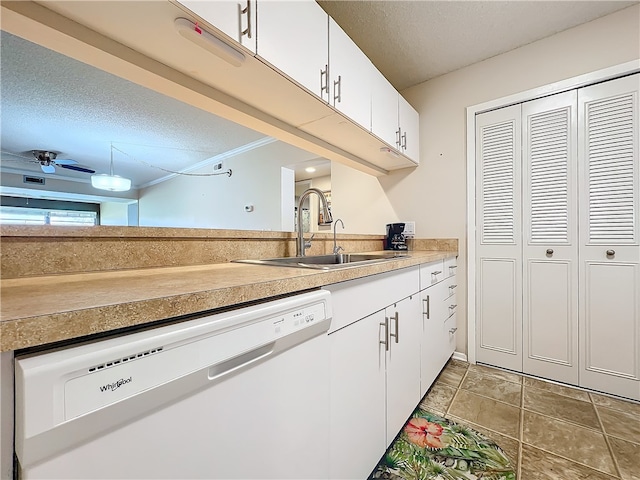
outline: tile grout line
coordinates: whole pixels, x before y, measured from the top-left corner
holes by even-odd
[[[457,387],[456,386],[456,391],[445,411],[445,417],[450,414],[450,410],[455,400],[456,399],[461,388],[461,386],[465,379],[469,370],[468,365],[467,367]]]
[[[622,472],[619,465],[608,435],[605,429],[596,404],[593,402],[593,398],[589,392],[589,396],[592,405],[594,409],[606,444],[619,479],[622,478]]]
[[[524,383],[524,379],[525,378],[521,377],[521,394],[520,405],[519,428],[518,455],[518,460],[516,478],[521,480],[522,476],[523,445],[524,419],[524,391],[525,387]]]

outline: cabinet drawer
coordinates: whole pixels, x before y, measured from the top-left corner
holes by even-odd
[[[418,293],[419,289],[419,268],[415,266],[331,285],[323,288],[332,292],[333,318],[329,333],[350,324],[387,307],[411,295]]]
[[[445,278],[453,276],[455,276],[457,272],[457,257],[450,257],[452,258],[448,258],[443,261],[443,266],[444,274]]]
[[[446,360],[454,353],[456,346],[457,320],[457,316],[454,312],[447,320],[444,324],[444,335],[446,336],[445,340],[446,356]]]
[[[429,263],[420,265],[420,288],[423,289],[435,284],[441,281],[445,278],[444,269],[444,264],[443,260],[433,262]]]

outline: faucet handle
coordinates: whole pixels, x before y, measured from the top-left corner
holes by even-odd
[[[311,237],[308,240],[304,241],[304,246],[305,250],[311,247],[311,243],[315,234],[316,233],[312,233]]]
[[[333,254],[337,255],[340,251],[340,250],[344,250],[342,246],[335,246],[333,250]]]

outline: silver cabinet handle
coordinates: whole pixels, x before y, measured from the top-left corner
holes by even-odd
[[[389,336],[395,338],[396,345],[399,341],[399,314],[396,310],[394,317],[395,327],[395,333],[390,333]]]
[[[325,64],[325,68],[324,70],[320,69],[320,95],[322,99],[322,92],[326,92],[327,96],[328,101],[329,91],[328,83],[329,85],[328,74],[328,66],[329,65]],[[324,81],[323,83],[323,79],[324,77]]]
[[[385,331],[384,338],[384,340],[380,340],[379,343],[385,345],[385,351],[389,351],[389,318],[385,316],[385,322],[379,324],[379,325],[384,327]]]
[[[449,308],[450,310],[454,310],[457,306],[457,304],[453,304],[455,305],[450,305]]]
[[[442,271],[435,271],[430,273],[432,274],[430,275],[437,275],[435,276],[442,274]]]
[[[450,289],[452,290],[456,288],[458,286],[454,284],[455,285],[450,285],[449,288]]]
[[[406,141],[406,133],[405,131],[402,135],[402,142],[401,146],[403,150],[406,150],[407,146]]]
[[[453,327],[455,328],[451,328],[449,331],[450,334],[454,334],[457,330],[457,327]]]
[[[246,8],[242,9],[240,4],[238,4],[239,20],[241,26],[241,19],[243,14],[247,14],[247,27],[244,31],[240,25],[240,41],[243,35],[247,35],[248,38],[252,38],[251,17],[251,0],[247,0]]]
[[[399,150],[401,146],[401,130],[400,128],[395,132],[396,134],[396,145]]]
[[[554,250],[550,248],[546,250],[546,255],[548,256],[552,256],[554,252]]]
[[[336,101],[339,103],[341,102],[341,75],[338,75],[338,80],[333,82],[334,92],[334,106]],[[336,92],[337,90],[337,94],[336,96]]]
[[[606,251],[606,256],[609,257],[614,257],[615,255],[615,250],[610,249]]]
[[[423,303],[426,303],[426,311],[427,312],[423,311],[423,314],[425,314],[427,319],[430,319],[430,297],[428,294],[427,296],[424,300],[423,298]]]

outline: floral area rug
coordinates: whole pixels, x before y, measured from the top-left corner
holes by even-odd
[[[369,480],[386,479],[401,480],[516,480],[515,469],[500,447],[479,432],[426,411],[418,407],[369,477]]]

